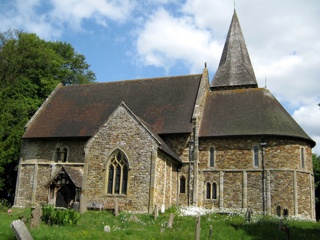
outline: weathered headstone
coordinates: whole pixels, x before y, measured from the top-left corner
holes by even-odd
[[[246,217],[247,221],[250,222],[251,222],[251,219],[253,212],[251,208],[247,208]]]
[[[131,215],[129,219],[129,221],[134,222],[138,222],[139,220],[136,215]]]
[[[80,209],[80,203],[78,202],[74,202],[73,204],[73,208],[75,211],[79,211]]]
[[[33,240],[33,239],[29,231],[23,221],[19,220],[14,220],[10,225],[12,229],[17,240]]]
[[[109,225],[105,225],[104,228],[104,232],[110,232],[111,230]]]
[[[170,217],[168,223],[168,228],[172,228],[172,226],[174,219],[174,214],[170,214]]]
[[[30,220],[30,228],[37,228],[41,223],[42,212],[42,207],[40,205],[36,205],[35,209],[32,212],[32,218]]]
[[[158,218],[159,210],[158,205],[156,205],[155,208],[154,215],[154,219],[157,219]]]

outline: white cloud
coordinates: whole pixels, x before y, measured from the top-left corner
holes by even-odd
[[[81,29],[82,20],[95,19],[97,23],[103,26],[107,26],[107,21],[110,19],[114,21],[125,21],[129,16],[134,6],[134,4],[129,0],[69,0],[51,0],[52,5],[53,9],[50,13],[50,17],[59,21],[62,23],[66,23],[70,25],[77,30]]]
[[[93,20],[98,24],[102,26],[107,26],[109,20],[120,22],[124,22],[129,17],[134,7],[135,2],[128,0],[54,0],[48,0],[45,5],[43,0],[15,0],[9,3],[0,3],[0,13],[1,31],[4,31],[10,28],[13,29],[22,29],[28,32],[33,32],[43,38],[54,39],[60,36],[66,29],[70,28],[76,31],[83,30],[82,25],[85,20]]]
[[[313,150],[313,152],[317,153],[319,156],[320,154],[320,107],[315,104],[312,105],[304,106],[294,111],[293,116],[294,118],[306,132],[314,141],[318,142],[318,144]],[[320,102],[320,99],[316,99],[319,100]]]
[[[204,62],[208,62],[212,66],[217,64],[219,59],[218,55],[212,54],[214,53],[222,51],[221,47],[213,40],[210,32],[204,29],[200,29],[194,24],[193,19],[187,16],[176,18],[172,16],[165,10],[161,8],[151,16],[138,34],[137,45],[137,53],[140,57],[140,61],[146,65],[151,65],[169,70],[175,65],[177,61],[182,61],[186,64],[188,64],[190,72],[193,72],[203,68]]]
[[[17,0],[5,3],[0,3],[0,18],[1,26],[0,30],[5,31],[9,29],[16,29],[23,30],[29,32],[33,32],[38,34],[41,36],[46,38],[59,36],[61,34],[61,30],[55,29],[49,21],[45,14],[38,14],[35,9],[41,5],[41,0],[31,0],[27,1],[21,0]]]

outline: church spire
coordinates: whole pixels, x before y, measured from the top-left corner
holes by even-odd
[[[257,83],[252,65],[250,59],[249,55],[242,32],[239,21],[235,10],[233,16],[230,26],[219,65],[211,84],[212,89],[224,89],[247,88],[253,88],[257,87]]]

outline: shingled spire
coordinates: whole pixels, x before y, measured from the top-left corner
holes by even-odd
[[[212,81],[211,86],[212,90],[223,89],[251,88],[255,88],[258,87],[253,68],[250,59],[249,55],[242,32],[239,21],[235,10],[234,14],[232,19],[227,37],[219,65],[218,69]]]

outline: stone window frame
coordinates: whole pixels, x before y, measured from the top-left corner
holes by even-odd
[[[259,168],[260,166],[260,149],[258,145],[254,145],[252,148],[252,161],[253,161],[252,163],[254,168]]]
[[[208,151],[208,167],[210,168],[214,168],[216,164],[216,150],[214,146],[211,146]]]
[[[186,194],[187,190],[186,192],[187,183],[186,185],[187,181],[186,177],[185,175],[181,175],[179,178],[179,193],[182,194]],[[184,186],[183,189],[181,183],[183,178],[184,182]]]
[[[123,196],[127,195],[128,191],[129,169],[130,171],[129,161],[127,156],[124,151],[123,152],[121,149],[117,149],[111,153],[108,159],[106,168],[105,181],[105,186],[104,190],[105,194],[109,195],[118,196],[120,195]],[[110,173],[112,173],[112,177],[111,179]],[[117,175],[117,174],[119,173],[119,179]]]
[[[217,183],[213,181],[214,182],[207,181],[205,184],[205,199],[208,200],[217,200],[218,198],[218,185]],[[208,187],[209,185],[209,189]]]
[[[68,162],[69,156],[69,148],[66,146],[58,146],[55,148],[54,157],[54,161],[57,162]]]
[[[305,148],[303,147],[301,147],[300,150],[300,165],[302,169],[305,169],[306,157],[304,156],[306,156],[305,152]]]

